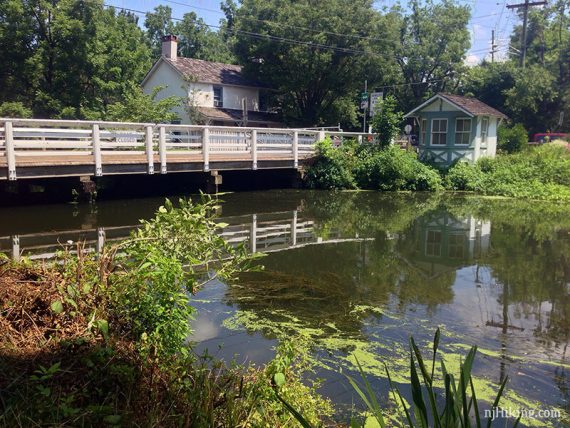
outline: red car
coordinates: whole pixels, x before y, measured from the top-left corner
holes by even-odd
[[[569,135],[565,133],[553,133],[547,132],[549,133],[540,133],[534,134],[533,141],[535,143],[543,144],[547,142],[552,142],[552,141],[561,139],[562,140],[569,141]]]

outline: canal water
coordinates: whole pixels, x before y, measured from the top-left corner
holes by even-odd
[[[478,351],[473,372],[478,399],[491,403],[501,381],[509,376],[502,407],[511,412],[535,412],[535,417],[522,417],[523,426],[567,426],[570,409],[570,364],[567,347],[570,333],[570,207],[532,202],[440,195],[405,195],[370,192],[321,192],[283,190],[223,194],[221,216],[228,225],[224,232],[226,240],[266,254],[259,262],[265,270],[243,274],[234,284],[210,283],[195,295],[197,318],[192,320],[197,353],[207,353],[227,361],[263,363],[272,358],[277,341],[289,339],[309,348],[316,372],[307,377],[322,380],[319,391],[334,400],[340,420],[362,409],[361,402],[344,375],[356,376],[357,359],[380,399],[389,408],[386,366],[404,396],[411,402],[409,387],[409,336],[413,336],[429,360],[432,338],[438,326],[442,333],[440,356],[451,371],[457,372],[461,358],[476,344]],[[149,218],[162,202],[159,198],[100,202],[93,205],[61,205],[0,209],[0,250],[16,257],[21,254],[36,259],[50,258],[60,246],[83,239],[91,249],[126,236],[140,218]]]

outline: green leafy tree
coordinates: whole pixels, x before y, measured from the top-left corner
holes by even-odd
[[[339,122],[352,126],[357,116],[357,96],[365,79],[380,75],[393,64],[389,46],[394,37],[387,20],[373,8],[372,0],[333,0],[318,3],[308,0],[285,2],[278,0],[243,0],[238,8],[233,2],[225,4],[224,9],[227,14],[228,28],[235,55],[244,68],[245,73],[276,90],[273,105],[281,109],[287,122],[303,125],[328,125]],[[251,36],[253,32],[264,36]]]
[[[172,18],[172,9],[168,6],[158,5],[153,11],[146,14],[144,25],[146,29],[146,35],[148,42],[152,48],[154,58],[155,57],[160,57],[162,46],[162,37],[171,34],[176,34],[174,22]]]
[[[498,127],[498,148],[503,151],[509,153],[517,152],[523,150],[527,145],[529,140],[528,133],[522,124],[517,124],[511,127],[504,125]]]
[[[410,14],[400,13],[400,36],[399,45],[396,52],[397,62],[400,68],[403,81],[409,84],[397,90],[397,96],[406,111],[417,105],[419,101],[424,100],[435,93],[454,90],[460,77],[465,70],[464,60],[470,44],[470,36],[467,26],[470,16],[469,7],[446,0],[436,3],[431,0],[423,2],[415,0],[410,3]]]
[[[386,147],[392,143],[398,135],[400,131],[400,127],[403,119],[403,113],[397,110],[397,102],[394,96],[389,95],[381,102],[377,104],[377,109],[373,118],[372,123],[373,130],[376,135],[381,146]]]
[[[27,108],[20,102],[5,102],[0,105],[0,117],[23,118],[32,118],[32,113],[31,109]]]
[[[112,121],[133,122],[160,123],[170,123],[180,119],[178,115],[173,109],[180,106],[181,101],[179,97],[174,96],[158,99],[156,99],[163,87],[158,87],[154,88],[151,94],[146,94],[137,86],[133,86],[128,94],[126,94],[124,101],[115,103],[109,106],[108,110],[107,119]]]

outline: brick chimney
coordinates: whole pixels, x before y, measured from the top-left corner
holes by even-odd
[[[162,56],[171,60],[176,61],[177,57],[177,50],[178,40],[175,35],[166,35],[162,37]]]

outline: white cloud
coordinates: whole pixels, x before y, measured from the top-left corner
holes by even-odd
[[[475,66],[479,64],[482,58],[479,57],[479,56],[472,54],[469,55],[468,54],[465,60],[465,64],[468,66]]]

